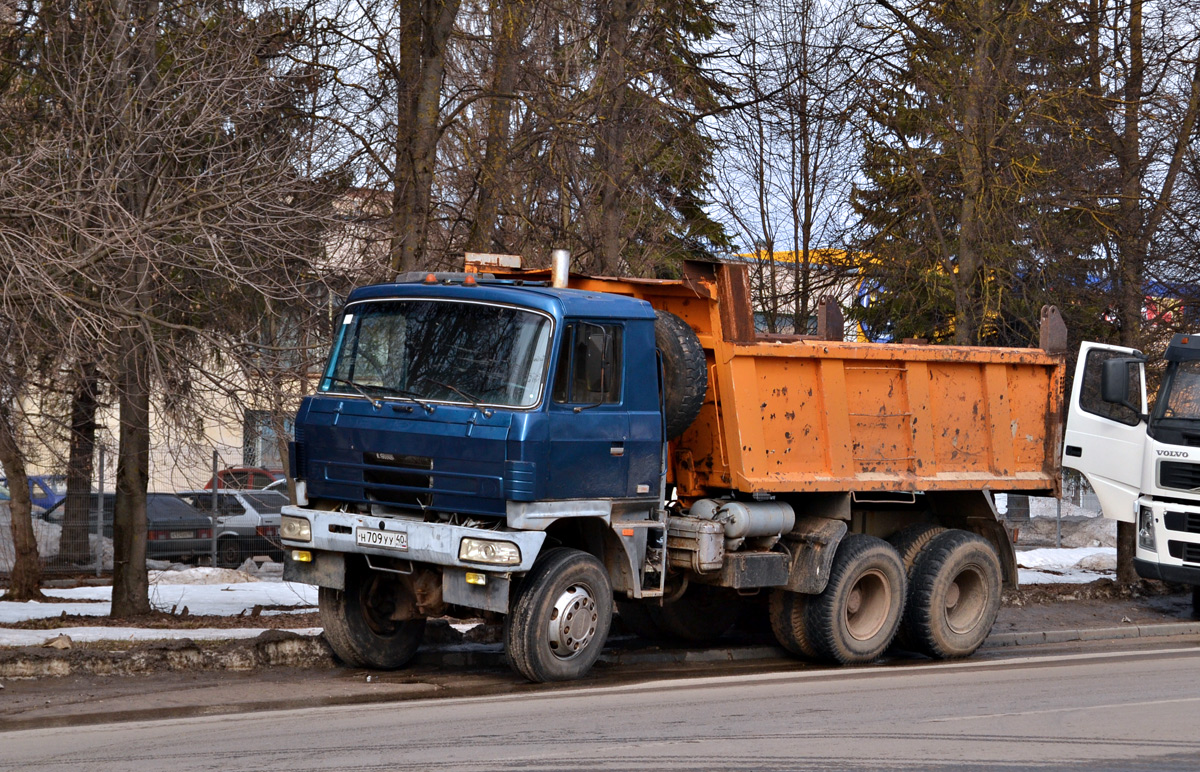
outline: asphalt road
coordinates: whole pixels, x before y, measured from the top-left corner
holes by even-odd
[[[572,770],[797,770],[984,769],[1191,770],[1200,767],[1200,740],[1194,722],[1200,702],[1200,648],[1190,645],[1119,652],[1089,652],[949,663],[765,673],[612,686],[576,686],[559,689],[535,689],[499,696],[416,701],[9,732],[0,735],[0,770],[222,770]]]

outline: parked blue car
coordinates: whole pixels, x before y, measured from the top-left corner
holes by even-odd
[[[32,504],[43,509],[49,509],[66,497],[66,477],[62,475],[29,475],[28,480]],[[7,478],[0,478],[0,486],[7,488]]]

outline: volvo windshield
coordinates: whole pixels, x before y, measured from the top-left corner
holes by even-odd
[[[348,307],[342,321],[341,332],[320,390],[328,392],[355,393],[374,399],[400,398],[419,404],[438,402],[527,408],[536,406],[542,398],[549,348],[550,318],[542,314],[511,307],[478,303],[419,300],[394,300],[358,303]]]
[[[1200,443],[1200,359],[1170,363],[1153,412],[1149,432],[1152,437],[1163,443],[1194,445]]]

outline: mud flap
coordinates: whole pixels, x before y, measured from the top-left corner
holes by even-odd
[[[795,526],[785,537],[785,542],[792,555],[788,581],[785,587],[789,591],[808,594],[818,594],[824,590],[828,582],[832,563],[838,545],[848,529],[846,522],[829,518],[806,516],[797,518]]]
[[[490,573],[484,574],[487,583],[483,585],[468,583],[466,579],[467,570],[447,566],[442,572],[442,599],[445,603],[501,613],[507,613],[509,609],[509,597],[512,580],[506,575]]]
[[[343,554],[335,552],[312,551],[312,562],[298,562],[293,560],[289,552],[285,550],[283,580],[339,590],[345,590],[345,562]]]

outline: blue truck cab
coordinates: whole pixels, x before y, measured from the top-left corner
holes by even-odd
[[[426,617],[455,609],[509,613],[518,598],[510,597],[514,576],[529,573],[542,553],[569,544],[572,567],[602,586],[596,571],[630,595],[640,598],[646,540],[663,527],[664,426],[653,308],[643,301],[616,295],[460,275],[361,287],[351,294],[337,323],[331,355],[315,394],[304,399],[296,417],[291,473],[298,481],[298,506],[285,508],[282,526],[286,578],[319,585],[325,634],[341,659],[363,666],[398,667],[411,657]],[[587,636],[563,624],[554,644],[598,654],[611,613],[611,588],[592,587],[581,600],[565,589],[552,599],[596,619]],[[551,657],[550,669],[534,680],[576,676],[576,655]]]

